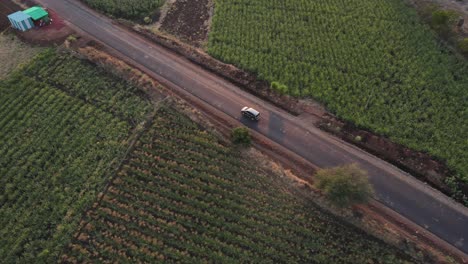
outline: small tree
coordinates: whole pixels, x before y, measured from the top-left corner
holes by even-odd
[[[233,128],[231,135],[232,139],[235,144],[249,145],[251,142],[251,137],[250,133],[248,129],[244,127],[238,127],[234,129]]]
[[[327,198],[335,205],[342,208],[351,206],[352,204],[365,203],[369,201],[373,194],[373,190],[371,184],[369,183],[367,173],[361,169],[355,164],[351,164],[328,169],[322,169],[317,172],[315,176],[317,181],[315,185],[324,192]]]

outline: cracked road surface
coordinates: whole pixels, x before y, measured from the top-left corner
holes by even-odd
[[[439,192],[427,186],[401,170],[357,148],[337,139],[307,123],[243,91],[234,85],[164,48],[150,42],[116,25],[109,19],[90,10],[76,0],[37,0],[45,6],[54,10],[74,26],[90,35],[168,81],[181,88],[228,115],[237,119],[245,125],[292,151],[319,167],[328,167],[355,162],[368,172],[376,193],[376,199],[395,211],[458,248],[466,254],[468,250],[468,209],[454,202]],[[257,123],[242,119],[240,109],[244,106],[249,106],[261,111],[261,120]]]

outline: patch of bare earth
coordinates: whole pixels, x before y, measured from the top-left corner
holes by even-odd
[[[1,0],[0,3],[0,32],[4,31],[6,29],[10,26],[10,23],[7,17],[10,14],[20,10],[21,8],[17,5],[14,3],[8,0]]]
[[[25,32],[18,32],[18,35],[23,41],[39,45],[46,46],[57,44],[62,44],[66,38],[75,32],[71,28],[67,26],[65,22],[57,13],[52,10],[46,10],[49,12],[49,16],[52,21],[50,25],[39,27],[29,30]]]
[[[0,68],[0,79],[3,79],[20,65],[26,63],[34,57],[38,53],[42,50],[41,48],[32,46],[24,43],[12,34],[3,33],[5,34],[0,34],[0,60],[2,64]]]
[[[188,43],[197,47],[201,47],[205,44],[208,34],[212,11],[213,7],[212,0],[177,0],[171,5],[169,10],[161,22],[161,26],[160,29],[171,34]]]

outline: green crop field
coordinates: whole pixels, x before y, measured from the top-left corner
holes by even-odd
[[[358,125],[389,137],[393,140],[417,150],[425,151],[445,161],[456,173],[459,178],[468,182],[468,93],[468,63],[452,54],[448,49],[440,44],[432,32],[420,22],[417,13],[399,0],[353,0],[349,1],[333,0],[215,0],[215,12],[209,39],[208,52],[215,57],[255,73],[262,79],[287,85],[291,95],[301,97],[312,97],[324,103],[328,109],[342,118]]]
[[[256,167],[253,162],[242,157],[238,150],[220,143],[209,133],[200,129],[197,125],[171,108],[165,107],[159,110],[151,127],[142,136],[127,160],[100,201],[85,216],[81,225],[81,231],[63,253],[61,261],[93,263],[97,261],[111,263],[154,263],[159,262],[204,263],[208,262],[223,263],[399,263],[411,260],[404,255],[357,230],[341,223],[303,199],[288,192],[280,178],[274,175],[269,175]]]
[[[86,3],[92,7],[108,14],[119,18],[123,18],[135,20],[141,20],[145,17],[152,17],[157,10],[164,2],[164,0],[82,0]]]
[[[136,88],[107,74],[86,62],[76,59],[69,55],[56,53],[52,50],[45,50],[31,63],[15,72],[0,82],[0,167],[0,258],[2,263],[53,263],[52,259],[56,258],[62,247],[68,243],[78,224],[84,210],[90,206],[103,186],[105,180],[115,173],[116,166],[122,159],[128,147],[128,139],[133,128],[143,120],[152,107],[150,103],[137,95]]]

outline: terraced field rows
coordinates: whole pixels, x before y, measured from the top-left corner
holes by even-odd
[[[128,160],[99,203],[83,219],[81,232],[69,247],[62,259],[67,262],[92,262],[98,260],[105,262],[140,262],[153,263],[157,261],[194,263],[207,261],[228,263],[251,262],[281,262],[294,263],[298,262],[373,263],[398,263],[406,259],[397,251],[341,223],[283,189],[275,177],[255,168],[252,161],[244,160],[236,149],[219,144],[215,138],[199,128],[187,118],[168,108],[162,108],[150,130],[142,136]]]
[[[134,125],[131,121],[140,122],[143,116],[126,111],[126,102],[143,113],[152,108],[150,104],[135,94],[136,88],[103,73],[87,63],[65,54],[57,54],[53,49],[43,53],[29,65],[0,82],[0,183],[0,258],[2,263],[15,263],[36,262],[51,263],[75,231],[83,210],[89,207],[102,187],[107,177],[111,175],[117,162],[121,160],[128,145],[127,139]],[[100,91],[94,93],[83,88],[97,89],[89,84],[99,85]],[[126,93],[127,98],[119,97],[121,87]],[[62,76],[61,72],[74,73]]]

